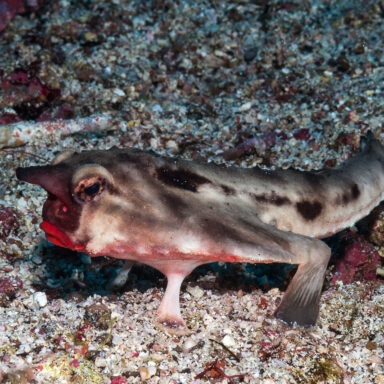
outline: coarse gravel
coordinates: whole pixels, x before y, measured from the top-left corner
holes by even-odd
[[[243,269],[234,274],[233,281],[224,282],[219,268],[193,274],[182,287],[181,306],[191,335],[173,337],[153,327],[154,317],[164,291],[165,279],[148,267],[136,266],[124,290],[110,292],[107,285],[119,264],[100,258],[96,260],[48,244],[39,228],[45,191],[15,180],[16,167],[47,163],[64,150],[107,149],[113,146],[149,149],[161,154],[247,167],[315,169],[337,165],[358,151],[360,137],[370,130],[384,142],[384,3],[380,1],[289,1],[263,0],[212,1],[204,0],[154,1],[80,1],[59,0],[42,2],[35,11],[18,14],[0,34],[0,119],[1,123],[87,117],[99,113],[113,116],[110,130],[64,136],[49,134],[32,139],[23,146],[0,150],[0,378],[2,383],[242,383],[371,383],[384,384],[384,280],[330,284],[334,269],[329,267],[317,325],[309,329],[287,326],[272,316],[283,293],[279,288],[241,284]]]

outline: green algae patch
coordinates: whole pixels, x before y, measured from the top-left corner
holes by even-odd
[[[315,384],[324,383],[331,384],[343,384],[344,380],[343,381],[344,375],[342,370],[333,360],[322,358],[318,360],[314,360],[312,365],[307,372],[303,372],[303,371],[299,369],[294,371],[293,374],[298,383]]]

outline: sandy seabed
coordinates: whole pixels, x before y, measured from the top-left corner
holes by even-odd
[[[330,266],[317,325],[310,329],[290,327],[272,317],[283,292],[276,288],[268,290],[236,283],[224,284],[217,271],[192,275],[182,287],[181,308],[192,334],[180,337],[171,336],[153,327],[154,316],[164,290],[165,278],[142,266],[136,267],[124,290],[109,294],[106,288],[117,265],[101,260],[90,261],[87,257],[47,244],[39,227],[45,191],[16,181],[16,167],[47,163],[63,150],[106,149],[113,146],[152,149],[161,154],[247,167],[316,169],[337,165],[358,151],[360,136],[371,129],[379,139],[384,140],[384,3],[380,1],[180,1],[56,1],[21,2],[26,11],[16,14],[0,34],[0,124],[0,147],[0,180],[0,376],[3,383],[205,383],[384,383],[384,280],[329,283],[335,270]],[[95,133],[83,132],[73,134],[47,122],[59,119],[79,119],[96,115],[106,117],[110,123]],[[20,138],[12,123],[24,129]],[[0,1],[0,17],[4,17],[4,2]]]

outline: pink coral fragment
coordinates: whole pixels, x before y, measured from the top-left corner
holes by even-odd
[[[35,11],[43,4],[43,0],[38,1],[36,0],[2,0],[0,3],[0,32],[3,31],[12,20],[15,16],[17,14],[25,12],[27,10],[31,10]]]
[[[11,230],[17,226],[17,218],[15,212],[9,207],[0,207],[0,239],[3,240],[10,234]]]
[[[121,376],[116,376],[112,378],[111,383],[112,384],[126,384],[128,382],[126,378]]]
[[[15,295],[16,291],[22,288],[23,284],[21,280],[17,277],[11,278],[12,277],[7,277],[0,280],[0,293],[4,294],[10,297]]]
[[[304,129],[300,129],[296,131],[295,131],[293,135],[295,139],[300,140],[308,141],[310,138],[309,129],[303,128]]]
[[[345,248],[343,258],[336,263],[336,272],[332,279],[333,284],[334,283],[339,280],[346,284],[362,280],[377,280],[376,268],[380,262],[380,257],[373,245],[366,241],[362,236],[356,235],[351,235],[346,239],[350,241]]]

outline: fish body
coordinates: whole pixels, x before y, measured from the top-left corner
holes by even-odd
[[[364,150],[338,167],[314,172],[305,172],[294,170],[280,170],[268,171],[257,168],[245,169],[164,157],[145,151],[113,148],[107,151],[88,151],[62,154],[50,165],[17,169],[17,178],[40,185],[48,191],[48,197],[43,208],[43,220],[41,227],[50,241],[61,246],[86,252],[92,256],[104,255],[127,260],[139,261],[156,268],[168,277],[168,285],[158,312],[157,324],[174,333],[187,332],[179,309],[179,292],[182,281],[196,266],[215,261],[261,263],[277,262],[298,264],[299,267],[274,315],[287,322],[307,326],[315,324],[319,308],[319,300],[325,272],[331,250],[320,239],[352,225],[371,211],[384,198],[384,148],[372,135],[363,142]]]

